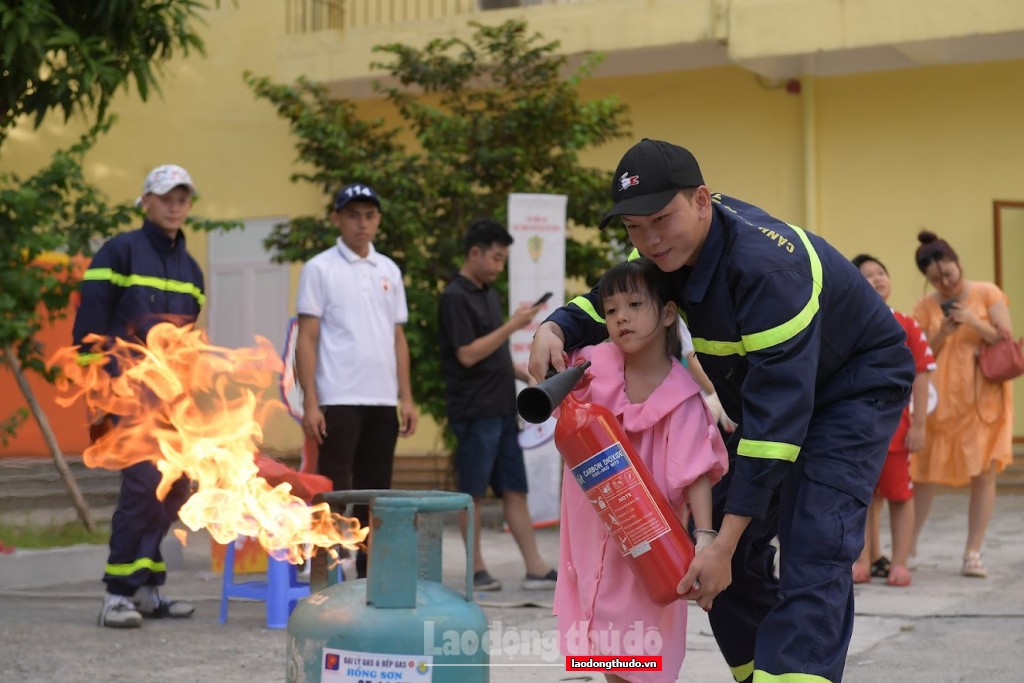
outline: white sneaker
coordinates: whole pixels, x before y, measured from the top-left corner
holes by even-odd
[[[123,596],[114,595],[107,593],[104,599],[104,605],[97,622],[101,626],[115,628],[139,628],[142,623],[142,615],[136,608],[131,598]]]
[[[137,591],[133,600],[138,612],[145,618],[190,618],[196,609],[193,604],[182,601],[169,600],[160,595],[157,586],[143,585]]]

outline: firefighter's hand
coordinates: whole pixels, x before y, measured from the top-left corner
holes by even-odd
[[[319,406],[314,403],[305,403],[302,421],[302,426],[306,435],[312,438],[315,438],[317,443],[322,445],[326,432],[326,422],[323,414]]]
[[[563,353],[564,347],[564,336],[560,327],[555,323],[548,321],[539,326],[533,338],[530,353],[528,369],[530,375],[538,382],[545,378],[549,369],[553,367],[558,372],[565,371],[566,363]]]
[[[695,556],[688,571],[677,587],[677,592],[685,598],[696,602],[706,612],[711,610],[714,598],[731,584],[731,568],[732,552],[723,544],[713,543]]]

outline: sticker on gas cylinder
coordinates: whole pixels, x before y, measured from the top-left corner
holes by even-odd
[[[363,652],[324,648],[322,656],[321,682],[338,683],[378,683],[390,681],[404,683],[432,683],[433,657],[429,655],[410,655]]]
[[[572,473],[600,518],[610,536],[615,539],[623,556],[637,557],[650,550],[651,542],[670,531],[670,527],[620,444],[616,442],[571,469]]]

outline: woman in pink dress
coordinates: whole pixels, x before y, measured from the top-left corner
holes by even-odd
[[[620,422],[641,459],[685,525],[687,510],[695,522],[698,553],[713,541],[711,486],[723,476],[729,464],[722,438],[700,394],[700,387],[677,360],[680,345],[677,308],[670,300],[670,285],[662,272],[647,258],[616,265],[604,276],[599,289],[610,341],[578,351],[569,363],[585,358],[592,361],[589,384],[574,394],[575,398],[608,407]],[[661,655],[662,671],[619,671],[605,675],[609,681],[676,681],[685,653],[687,601],[681,599],[665,607],[654,603],[634,576],[615,539],[610,535],[571,474],[563,475],[559,570],[554,602],[562,652],[567,655]]]

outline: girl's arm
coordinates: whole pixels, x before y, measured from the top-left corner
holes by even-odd
[[[695,546],[696,552],[701,552],[713,542],[717,534],[712,528],[712,503],[711,484],[708,477],[705,473],[687,487],[687,495],[695,528]]]
[[[695,353],[691,351],[686,357],[687,363],[687,370],[706,394],[711,394],[715,393],[715,389],[710,379],[703,369]]]
[[[927,413],[930,378],[930,372],[917,372],[913,383],[912,396],[913,409],[910,415],[910,426],[905,437],[905,446],[910,453],[920,451],[925,445]]]
[[[714,419],[727,433],[732,433],[737,425],[726,413],[723,407],[711,380],[703,369],[695,353],[691,351],[687,355],[687,370],[702,389],[702,395]]]
[[[708,476],[703,474],[686,488],[687,497],[696,529],[712,529],[712,503],[711,486]]]

